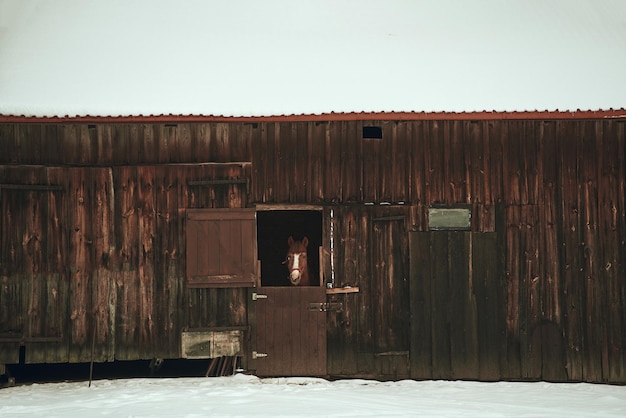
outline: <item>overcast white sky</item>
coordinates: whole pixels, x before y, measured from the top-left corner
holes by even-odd
[[[377,0],[157,0],[0,0],[0,114],[41,116],[187,114],[246,116],[374,111],[441,111],[606,110],[626,107],[626,0]]]

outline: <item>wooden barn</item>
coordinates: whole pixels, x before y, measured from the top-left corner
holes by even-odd
[[[150,107],[134,116],[97,110],[73,113],[65,110],[24,112],[13,98],[0,103],[0,374],[15,364],[72,363],[162,359],[210,359],[211,375],[239,369],[262,376],[313,376],[418,379],[531,380],[626,383],[626,110],[602,105],[599,110],[537,111],[515,106],[502,110],[405,111],[402,105],[388,111],[369,111],[367,107],[331,108],[326,111],[276,111],[179,113],[151,113]],[[289,238],[306,241],[310,286],[292,286],[286,262]]]
[[[535,379],[611,382],[626,381],[626,245],[626,161],[624,112],[567,114],[468,114],[356,115],[240,120],[136,120],[112,119],[35,121],[7,120],[0,125],[1,278],[0,361],[34,363],[103,361],[160,358],[209,358],[240,355],[242,367],[262,375],[320,375],[431,379]],[[308,287],[290,286],[284,261],[289,236],[309,238],[309,264],[316,283]]]

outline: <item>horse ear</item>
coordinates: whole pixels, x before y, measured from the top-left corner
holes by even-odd
[[[308,247],[308,238],[305,236],[302,241],[303,244],[305,248]]]
[[[293,245],[294,241],[292,236],[289,236],[288,241],[288,245],[291,246]]]

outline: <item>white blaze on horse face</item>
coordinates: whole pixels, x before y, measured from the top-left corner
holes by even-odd
[[[293,281],[297,280],[300,276],[299,260],[300,254],[294,254],[292,255],[293,259],[293,262],[291,270],[291,278]]]

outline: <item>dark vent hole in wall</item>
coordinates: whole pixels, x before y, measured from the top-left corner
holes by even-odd
[[[377,126],[363,126],[362,131],[362,138],[365,139],[382,139],[382,128]]]

